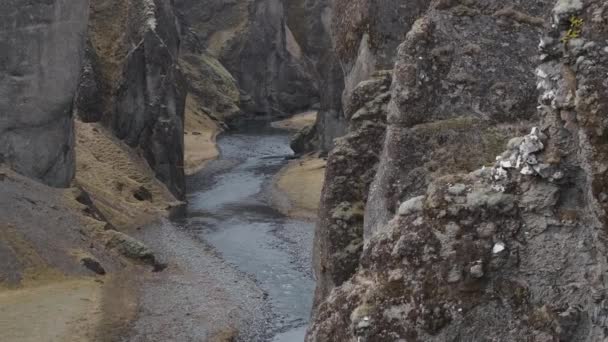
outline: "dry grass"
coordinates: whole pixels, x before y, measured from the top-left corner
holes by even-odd
[[[39,286],[43,284],[48,284],[53,282],[65,280],[65,276],[55,269],[51,268],[48,264],[39,254],[34,246],[23,238],[15,227],[11,225],[2,225],[0,228],[0,241],[8,245],[17,257],[20,265],[23,267],[23,273],[20,285],[25,287],[32,286]]]
[[[88,124],[76,121],[76,145],[77,163],[76,182],[90,195],[93,202],[111,224],[120,229],[126,229],[142,225],[159,216],[165,214],[168,207],[176,204],[176,200],[161,182],[156,179],[152,171],[144,160],[121,142],[116,139],[99,124]],[[141,201],[134,197],[134,193],[143,186],[153,195],[150,200]]]
[[[94,335],[101,317],[101,284],[92,279],[73,279],[53,283],[37,287],[29,287],[12,290],[0,291],[0,337],[3,342],[38,342],[42,341],[55,342],[71,341],[76,342],[94,341]]]

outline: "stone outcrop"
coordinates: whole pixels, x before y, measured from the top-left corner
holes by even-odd
[[[8,0],[0,3],[0,163],[4,162],[20,173],[53,186],[67,186],[74,176],[72,105],[79,74],[88,15],[88,1],[73,2],[66,0],[36,1],[24,3],[17,0]]]
[[[283,116],[307,109],[313,104],[318,102],[318,90],[314,82],[310,64],[286,22],[283,2],[279,0],[256,0],[229,2],[214,0],[197,1],[187,0],[179,0],[175,2],[187,40],[186,48],[191,51],[198,49],[219,60],[235,79],[241,91],[240,108],[248,114],[267,114],[275,116]]]
[[[355,273],[363,243],[363,216],[370,185],[375,175],[386,127],[386,111],[390,96],[391,71],[384,71],[376,73],[373,78],[363,82],[354,90],[351,103],[346,107],[346,117],[350,120],[349,133],[337,140],[329,155],[325,174],[326,180],[322,194],[319,216],[314,243],[313,259],[317,282],[315,299],[317,303],[326,297],[331,289],[347,280]]]
[[[286,1],[286,16],[288,25],[306,58],[310,60],[313,67],[313,74],[316,85],[319,90],[319,105],[316,126],[300,131],[293,139],[292,147],[296,153],[300,153],[319,149],[325,152],[329,151],[333,146],[333,139],[340,136],[344,135],[347,124],[343,114],[341,98],[344,87],[344,76],[338,56],[334,50],[331,32],[331,22],[333,7],[331,0],[313,0],[309,1]]]
[[[79,116],[85,122],[102,121],[120,139],[144,157],[159,179],[178,197],[185,195],[185,181],[183,167],[183,120],[186,91],[186,85],[178,66],[178,55],[180,43],[179,30],[171,2],[167,0],[134,0],[128,1],[106,0],[91,1],[87,59],[81,79],[76,109]]]
[[[397,47],[413,22],[428,6],[431,1],[425,0],[409,1],[405,4],[401,1],[385,1],[363,0],[351,1],[333,0],[289,2],[288,8],[288,20],[306,55],[315,63],[317,80],[321,96],[319,116],[315,127],[299,134],[293,142],[297,153],[317,148],[328,152],[334,145],[334,139],[345,134],[348,126],[348,120],[344,115],[344,106],[350,101],[350,96],[359,83],[368,79],[378,70],[392,69]]]
[[[398,35],[393,26],[387,26],[386,40],[378,40],[375,54],[384,58],[371,58],[370,53],[350,46],[358,44],[352,39],[352,32],[360,32],[359,27],[368,25],[353,21],[356,15],[336,19],[334,31],[339,40],[336,48],[345,62],[352,65],[350,76],[354,79],[367,76],[357,66],[356,60],[363,58],[360,63],[373,69],[389,60],[392,55],[397,60],[393,74],[391,102],[385,110],[389,128],[374,140],[380,143],[387,139],[381,156],[374,161],[353,158],[354,165],[335,174],[328,173],[326,184],[336,183],[336,179],[350,181],[348,169],[373,170],[371,190],[359,198],[368,198],[363,219],[365,227],[351,237],[339,239],[331,238],[337,228],[331,221],[331,214],[321,211],[317,235],[326,237],[318,242],[317,253],[324,262],[315,263],[318,279],[319,295],[348,278],[356,270],[358,253],[349,255],[350,268],[323,267],[323,264],[337,265],[344,263],[327,256],[338,251],[343,255],[344,247],[355,241],[362,241],[390,219],[402,199],[416,196],[425,190],[429,182],[442,174],[460,171],[470,171],[493,160],[509,137],[527,130],[526,121],[534,117],[536,103],[533,95],[535,84],[531,77],[539,29],[538,24],[521,23],[495,14],[506,5],[498,2],[476,12],[475,16],[462,16],[460,6],[419,2],[416,7],[407,7],[409,16],[403,16],[403,25],[412,28],[396,53],[389,54],[385,51],[394,47],[394,41]],[[351,90],[347,83],[343,98],[345,113],[358,109],[360,102],[358,88]],[[383,16],[384,11],[362,11],[375,5],[363,4],[349,4],[344,10]],[[369,37],[382,37],[382,26],[372,26],[362,35],[361,47]],[[537,4],[527,10],[533,14],[543,9]],[[504,54],[514,55],[511,63],[504,63]],[[425,11],[419,18],[413,15]],[[519,46],[514,53],[512,46]]]
[[[402,199],[418,195],[425,190],[430,180],[442,174],[460,171],[470,171],[492,160],[502,149],[509,137],[523,133],[535,118],[536,106],[533,73],[539,34],[542,25],[499,15],[503,10],[517,4],[499,1],[486,3],[483,7],[441,4],[429,9],[427,13],[418,19],[399,48],[395,69],[393,87],[393,98],[389,107],[387,139],[382,160],[370,197],[371,205],[366,208],[366,234],[370,235],[389,220],[396,211],[396,206]],[[532,18],[542,17],[547,11],[549,1],[517,6],[518,12]],[[505,56],[511,57],[505,62]]]
[[[386,138],[378,172],[370,192],[365,215],[364,242],[356,274],[332,291],[315,310],[307,341],[522,341],[600,341],[606,339],[605,227],[606,221],[605,139],[606,123],[602,116],[608,109],[606,74],[608,70],[607,24],[608,6],[602,1],[558,1],[529,3],[485,2],[481,8],[470,2],[439,1],[415,23],[400,48],[394,72]],[[521,125],[528,126],[527,135],[517,138]],[[508,149],[487,163],[498,147]],[[475,164],[486,167],[468,173]]]

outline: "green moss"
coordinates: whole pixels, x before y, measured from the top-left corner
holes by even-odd
[[[363,218],[364,210],[364,204],[361,202],[352,203],[346,202],[341,202],[332,212],[332,219],[337,220],[341,220],[347,222],[356,220],[360,220]]]
[[[496,156],[501,154],[505,149],[510,136],[508,132],[492,127],[489,122],[472,117],[459,117],[450,119],[417,125],[413,129],[415,133],[421,136],[427,136],[422,140],[433,141],[433,155],[428,158],[436,163],[429,163],[430,171],[441,174],[447,171],[460,171],[467,172],[472,171],[486,164],[494,161]]]
[[[566,43],[571,40],[574,39],[579,38],[581,35],[584,22],[585,21],[581,18],[577,16],[574,15],[569,18],[569,27],[565,34],[561,39],[562,43]]]
[[[199,99],[201,100],[200,106],[207,108],[216,116],[223,118],[227,118],[239,112],[239,91],[235,80],[233,77],[218,60],[206,54],[187,54],[180,57],[180,65],[181,69],[188,81],[189,91]]]
[[[449,129],[456,130],[470,129],[474,126],[480,123],[480,120],[472,117],[458,117],[449,119],[436,121],[428,123],[421,124],[414,127],[415,130],[424,133],[434,133],[444,131]]]
[[[494,161],[495,157],[499,155],[504,151],[509,140],[509,137],[501,131],[491,128],[482,133],[485,148],[484,148],[486,156],[484,161]]]

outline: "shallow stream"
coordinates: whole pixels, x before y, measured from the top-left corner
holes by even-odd
[[[270,313],[263,337],[259,337],[260,341],[287,342],[302,342],[311,308],[314,285],[310,268],[313,228],[313,223],[286,217],[271,206],[272,179],[293,153],[289,147],[289,137],[286,132],[273,129],[262,123],[249,123],[242,129],[221,136],[218,140],[220,155],[218,159],[209,163],[205,169],[188,180],[188,207],[185,222],[181,223],[185,230],[192,232],[212,246],[224,260],[240,271],[252,277],[265,294]]]

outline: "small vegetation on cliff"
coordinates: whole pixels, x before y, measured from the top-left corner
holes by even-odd
[[[579,38],[581,36],[582,28],[584,23],[583,19],[577,16],[574,15],[569,18],[569,27],[564,36],[562,39],[562,42],[565,43],[573,39]]]

